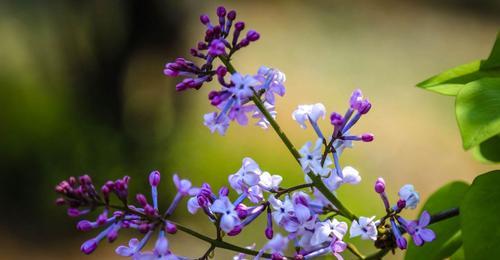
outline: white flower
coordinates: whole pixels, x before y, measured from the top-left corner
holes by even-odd
[[[248,157],[243,159],[242,166],[236,173],[229,176],[229,182],[232,188],[236,190],[240,194],[248,190],[248,188],[259,184],[260,176],[262,172],[259,167],[257,163],[252,159]]]
[[[348,228],[347,224],[344,222],[340,222],[335,219],[332,220],[328,219],[324,221],[316,223],[314,233],[311,239],[311,245],[315,246],[323,243],[327,241],[331,241],[332,235],[341,240],[346,233]]]
[[[217,131],[220,135],[224,135],[229,125],[230,120],[227,116],[223,115],[219,117],[217,113],[215,112],[211,112],[213,113],[208,113],[204,115],[204,125],[208,127],[210,129],[211,133],[213,133]]]
[[[415,209],[420,200],[419,193],[415,191],[414,186],[410,184],[407,184],[402,187],[398,193],[400,199],[405,201],[406,203],[405,209],[406,208]]]
[[[254,94],[253,93],[252,87],[259,85],[259,81],[257,80],[253,77],[249,75],[244,76],[238,73],[234,73],[231,77],[231,81],[234,83],[234,87],[229,88],[230,91],[237,97],[241,100],[241,99],[245,99],[250,97]]]
[[[336,173],[335,169],[333,169],[331,175],[327,178],[324,181],[325,185],[331,190],[333,191],[338,189],[342,184],[350,184],[354,185],[359,183],[361,180],[361,178],[358,171],[352,167],[351,166],[347,166],[343,168],[342,173],[343,177],[339,177]]]
[[[260,175],[260,179],[259,186],[268,191],[277,191],[281,182],[282,182],[283,178],[282,176],[278,175],[272,175],[268,172],[264,172]]]
[[[213,212],[222,214],[221,219],[220,226],[223,231],[227,233],[234,229],[238,225],[240,224],[240,220],[237,213],[234,208],[233,204],[230,201],[227,196],[221,196],[220,198],[214,201],[210,208]]]
[[[299,151],[301,157],[299,160],[301,164],[302,168],[305,173],[311,171],[322,176],[326,176],[331,170],[327,167],[332,164],[331,159],[327,156],[323,166],[321,165],[322,153],[322,139],[319,138],[316,142],[315,146],[311,150],[312,142],[307,142]]]
[[[316,122],[320,117],[324,118],[326,113],[326,110],[324,105],[320,103],[315,103],[317,104],[309,105],[299,105],[297,109],[292,113],[292,118],[299,123],[299,124],[302,128],[306,128],[306,126],[305,122],[309,120]]]
[[[199,204],[196,196],[193,196],[188,200],[187,205],[188,210],[191,214],[195,214],[199,208],[201,208]]]
[[[376,240],[377,238],[377,230],[376,223],[372,220],[374,220],[375,216],[374,216],[370,218],[366,217],[360,217],[358,223],[358,220],[354,220],[351,225],[350,232],[350,238],[354,237],[361,236],[362,239],[367,240],[367,239]]]
[[[270,203],[274,210],[272,213],[272,216],[274,220],[277,224],[281,224],[283,220],[293,215],[294,215],[294,206],[289,197],[290,196],[286,196],[284,201],[279,200],[274,197],[274,195],[270,195],[268,199]]]
[[[358,184],[361,180],[361,178],[358,171],[354,168],[350,166],[347,166],[342,169],[343,177],[342,181],[345,183],[354,184],[352,185]]]
[[[313,229],[316,221],[317,215],[311,215],[310,209],[306,206],[302,204],[294,204],[294,216],[284,219],[283,224],[282,222],[283,227],[286,231],[290,233],[295,233],[292,235],[300,235],[304,233],[304,231]]]

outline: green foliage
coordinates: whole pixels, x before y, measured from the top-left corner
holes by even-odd
[[[460,207],[460,218],[462,233],[464,254],[466,259],[500,259],[500,227],[499,223],[500,207],[500,191],[499,187],[500,179],[500,170],[496,170],[477,177],[472,184],[469,190],[465,196]]]
[[[456,100],[456,115],[459,127],[461,131],[462,139],[464,148],[468,149],[479,144],[488,139],[494,136],[500,132],[500,78],[484,78],[479,80],[468,83],[458,94]]]
[[[466,150],[474,148],[474,157],[483,162],[500,162],[500,147],[498,139],[494,137],[500,133],[500,32],[489,56],[486,60],[479,60],[450,69],[426,80],[418,84],[418,87],[445,95],[456,96],[456,115],[462,138],[463,146]]]
[[[474,147],[472,151],[473,151],[473,154],[476,159],[482,162],[488,163],[495,162],[500,162],[500,154],[498,151],[498,147],[500,147],[500,135],[497,135],[483,142],[479,145]]]
[[[421,259],[443,259],[452,255],[462,244],[460,226],[460,220],[457,218],[453,218],[445,221],[439,222],[432,225],[431,228],[436,234],[436,240],[431,243],[427,243],[422,247],[418,247],[411,243],[409,244],[405,258],[406,260]],[[469,187],[469,185],[463,182],[455,181],[444,186],[430,196],[423,207],[423,209],[427,210],[430,214],[434,214],[438,212],[459,206]]]

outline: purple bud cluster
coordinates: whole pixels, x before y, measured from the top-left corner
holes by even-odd
[[[216,9],[218,19],[213,24],[208,15],[200,15],[200,21],[206,28],[204,40],[199,42],[195,48],[191,48],[190,52],[193,57],[203,60],[203,64],[199,67],[192,62],[183,58],[178,58],[173,62],[167,63],[164,70],[164,74],[171,77],[181,76],[186,78],[176,85],[176,91],[182,91],[188,89],[200,89],[204,83],[212,80],[215,75],[219,76],[218,70],[213,70],[213,63],[217,57],[229,60],[234,53],[253,42],[257,41],[260,37],[259,33],[253,30],[249,30],[244,38],[240,36],[245,27],[245,23],[241,21],[234,23],[236,16],[236,11],[232,10],[227,12],[225,8],[221,6]],[[232,35],[232,39],[227,38]]]
[[[116,253],[122,256],[127,256],[139,259],[169,257],[164,259],[183,259],[172,254],[168,248],[168,242],[164,233],[173,234],[177,233],[177,225],[163,218],[158,209],[157,194],[157,187],[160,182],[160,175],[159,171],[152,171],[149,177],[152,204],[145,195],[139,193],[135,195],[136,205],[128,203],[128,185],[131,178],[127,176],[114,181],[107,181],[101,188],[101,192],[97,192],[89,175],[83,175],[78,178],[72,177],[59,183],[54,190],[62,196],[56,199],[56,205],[68,206],[68,214],[72,217],[79,217],[94,212],[99,208],[103,208],[94,220],[85,219],[78,222],[76,226],[77,230],[87,232],[96,229],[102,229],[97,235],[82,244],[81,251],[86,254],[92,253],[103,239],[113,242],[118,238],[118,234],[121,229],[134,229],[145,236],[140,241],[134,238],[129,242],[129,246],[120,246],[116,249]],[[191,182],[174,175],[174,182],[178,192],[165,215],[170,215],[177,206],[180,199],[196,192],[199,188],[191,187]],[[156,230],[158,234],[155,249],[151,252],[141,251]],[[123,205],[114,205],[110,203],[110,197],[113,193]]]
[[[390,227],[391,232],[391,236],[389,236],[396,246],[401,249],[407,249],[407,239],[402,235],[403,231],[408,232],[412,237],[416,246],[421,246],[426,242],[430,242],[435,239],[435,235],[433,231],[426,228],[430,221],[430,216],[428,212],[424,211],[421,216],[420,220],[416,221],[408,221],[399,215],[405,209],[415,209],[420,199],[418,192],[415,191],[413,185],[408,184],[403,186],[398,193],[399,198],[395,205],[391,206],[385,191],[386,187],[384,179],[378,178],[375,183],[374,188],[375,192],[379,194],[385,207],[387,214],[378,225],[381,227]],[[381,233],[378,241],[383,241],[387,239],[387,234]],[[384,248],[386,245],[380,242],[378,246]],[[389,218],[389,224],[384,223]]]

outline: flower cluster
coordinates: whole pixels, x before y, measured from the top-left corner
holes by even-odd
[[[183,58],[177,58],[175,62],[167,63],[164,70],[165,75],[173,77],[181,76],[186,78],[176,85],[176,91],[182,91],[189,88],[198,89],[202,87],[203,83],[211,81],[215,76],[221,86],[221,90],[211,91],[208,97],[212,105],[221,111],[204,114],[204,123],[212,132],[217,132],[224,136],[230,121],[235,121],[242,125],[246,125],[250,116],[258,119],[257,125],[267,129],[269,123],[255,106],[248,104],[251,97],[255,95],[264,95],[266,108],[270,113],[275,115],[274,107],[275,99],[274,94],[283,96],[285,92],[284,84],[285,76],[278,70],[262,66],[255,75],[244,75],[237,73],[232,73],[227,82],[228,66],[220,65],[214,70],[214,62],[217,57],[224,62],[229,62],[233,54],[260,38],[260,34],[253,30],[249,30],[244,38],[240,36],[245,27],[245,22],[239,21],[233,24],[237,14],[234,10],[227,12],[223,6],[217,8],[218,24],[212,24],[209,17],[205,15],[200,16],[201,23],[206,26],[205,39],[197,44],[197,48],[191,48],[191,55],[203,60],[204,64],[200,66]],[[232,34],[232,39],[227,38]]]
[[[100,192],[96,190],[91,179],[87,174],[77,178],[71,177],[57,185],[55,189],[61,196],[56,201],[56,205],[67,206],[68,215],[72,217],[84,216],[102,206],[102,210],[94,221],[86,219],[79,221],[76,227],[78,230],[86,232],[95,229],[102,229],[100,233],[82,244],[81,251],[86,254],[92,253],[103,239],[107,239],[110,243],[116,240],[121,229],[134,229],[143,235],[143,239],[132,238],[126,246],[122,245],[116,248],[116,254],[123,256],[131,257],[135,259],[167,259],[172,260],[185,258],[174,255],[169,249],[166,233],[173,234],[177,233],[177,227],[174,223],[167,221],[162,217],[171,215],[183,197],[196,193],[199,189],[192,186],[188,180],[180,180],[177,175],[172,176],[177,189],[177,193],[172,203],[165,213],[161,216],[158,207],[158,194],[157,187],[160,181],[160,175],[159,171],[153,171],[149,177],[152,205],[144,194],[136,194],[137,205],[130,204],[128,200],[128,184],[131,179],[127,176],[115,181],[108,181],[101,187]],[[158,235],[155,245],[154,250],[150,252],[142,250],[157,230]],[[112,193],[121,202],[122,206],[114,205],[110,203]]]
[[[335,112],[330,113],[330,130],[324,133],[318,121],[326,118],[326,107],[321,103],[300,105],[291,115],[303,130],[310,126],[317,136],[297,151],[275,120],[275,95],[284,96],[285,75],[278,70],[262,66],[255,75],[244,75],[237,72],[229,62],[234,53],[260,37],[258,33],[251,30],[240,40],[240,35],[245,26],[243,22],[233,23],[237,14],[220,6],[217,10],[218,22],[213,24],[205,14],[199,18],[207,28],[204,41],[191,51],[192,55],[205,61],[200,67],[183,58],[167,64],[164,73],[169,76],[182,76],[187,78],[176,86],[178,92],[190,88],[199,89],[203,84],[216,76],[221,89],[209,93],[209,102],[219,110],[204,115],[204,123],[212,132],[225,133],[231,120],[246,126],[250,117],[258,119],[257,125],[266,128],[271,125],[299,164],[305,179],[303,184],[286,188],[282,188],[283,177],[263,170],[252,158],[243,158],[242,167],[228,177],[228,186],[214,190],[208,182],[194,188],[190,181],[173,174],[173,179],[177,192],[168,208],[161,215],[158,206],[158,186],[160,182],[160,172],[154,171],[150,174],[151,200],[142,194],[135,194],[136,205],[129,202],[128,194],[129,177],[107,182],[97,192],[89,176],[71,177],[57,185],[56,190],[62,196],[55,202],[68,207],[68,215],[78,217],[102,208],[95,220],[81,220],[77,225],[77,230],[103,229],[99,234],[82,245],[81,250],[87,254],[91,253],[104,238],[113,243],[121,229],[134,229],[144,235],[140,240],[135,238],[115,250],[117,254],[138,259],[187,259],[170,252],[167,235],[172,236],[179,230],[210,243],[210,247],[201,259],[207,259],[217,246],[238,252],[234,259],[244,259],[248,255],[252,255],[257,259],[309,259],[330,254],[342,260],[342,252],[348,248],[356,255],[356,251],[343,240],[346,235],[374,241],[375,246],[384,250],[405,249],[408,245],[403,233],[409,233],[416,245],[420,246],[435,239],[435,233],[426,227],[431,223],[431,216],[425,210],[418,221],[407,220],[400,215],[406,209],[415,209],[421,198],[412,185],[404,185],[399,192],[399,200],[392,206],[385,192],[385,181],[380,177],[375,184],[375,191],[380,195],[387,213],[379,218],[375,217],[357,216],[348,210],[336,196],[336,191],[346,184],[354,185],[360,183],[362,178],[355,168],[341,165],[341,156],[345,148],[352,148],[355,141],[368,142],[375,140],[372,133],[352,134],[352,129],[360,119],[370,111],[372,106],[359,89],[355,90],[350,97],[347,110],[342,114]],[[210,238],[171,220],[172,214],[185,197],[188,212],[194,214],[201,212],[206,218],[208,223],[216,227],[216,238]],[[260,230],[267,241],[262,245],[253,244],[245,248],[234,245],[223,240],[224,236],[237,236],[262,215],[268,223]],[[156,232],[157,237],[153,251],[144,250],[146,244]],[[217,57],[223,64],[212,70]],[[289,243],[295,248],[294,255],[290,257]],[[112,197],[118,199],[120,205],[111,204]]]

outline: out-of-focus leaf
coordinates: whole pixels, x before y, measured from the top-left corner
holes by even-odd
[[[460,247],[450,258],[450,260],[465,260],[464,250],[463,247]]]
[[[457,218],[452,218],[447,220],[433,224],[429,227],[436,233],[436,238],[433,242],[424,244],[424,246],[418,247],[410,242],[405,258],[406,260],[421,259],[443,259],[450,256],[461,246],[460,225],[460,220]],[[434,214],[438,212],[459,206],[465,194],[469,188],[469,185],[464,182],[455,181],[442,187],[437,191],[431,195],[424,205],[422,210],[427,210],[430,214]]]
[[[474,180],[469,190],[462,201],[460,208],[460,219],[465,257],[467,259],[500,259],[500,227],[499,223],[500,207],[500,170],[495,170],[479,176]]]
[[[500,68],[500,31],[497,35],[496,41],[495,43],[488,59],[481,64],[481,69],[484,70],[491,69]]]
[[[455,107],[457,120],[461,133],[464,149],[468,149],[492,137],[500,132],[500,78],[484,78],[467,84],[458,94]]]
[[[500,135],[497,135],[483,142],[477,146],[476,145],[473,149],[473,154],[476,159],[482,162],[489,163],[496,163],[500,162]]]

